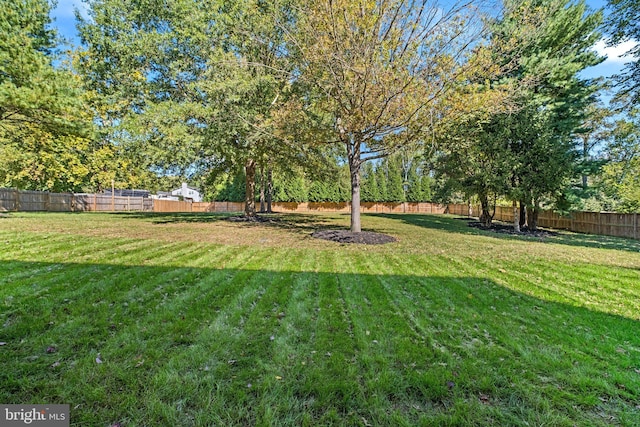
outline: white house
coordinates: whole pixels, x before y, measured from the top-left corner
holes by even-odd
[[[183,200],[187,201],[196,202],[201,202],[202,198],[199,191],[197,189],[190,187],[185,183],[182,183],[182,187],[171,191],[171,196],[182,196]]]

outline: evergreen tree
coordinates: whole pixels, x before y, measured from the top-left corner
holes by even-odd
[[[567,0],[554,0],[545,2],[533,1],[525,3],[542,19],[535,22],[527,22],[535,38],[523,49],[523,57],[510,77],[525,84],[525,90],[520,101],[523,106],[517,114],[509,145],[518,162],[514,167],[509,194],[513,199],[525,201],[531,213],[528,227],[535,229],[537,225],[537,215],[544,200],[561,202],[563,193],[577,169],[578,154],[575,148],[575,141],[586,119],[584,111],[595,101],[594,94],[599,87],[595,82],[581,78],[578,72],[603,61],[591,48],[600,37],[596,30],[602,19],[602,13],[589,13],[584,1],[574,3]],[[522,12],[522,1],[507,2],[508,12],[500,27],[512,33],[523,29],[513,27],[530,18],[529,12]]]
[[[378,200],[379,196],[378,186],[376,176],[375,170],[373,164],[369,162],[363,166],[362,189],[362,200],[366,202],[374,202]]]
[[[388,183],[387,168],[386,161],[383,161],[376,166],[375,171],[376,180],[378,188],[378,196],[375,202],[385,202],[389,201],[388,194]]]
[[[50,26],[50,4],[45,0],[0,0],[0,159],[0,185],[25,189],[60,191],[78,191],[87,183],[90,170],[90,145],[87,139],[91,118],[85,114],[82,101],[83,97],[79,82],[71,72],[53,64],[61,60],[54,51],[58,41],[56,33]]]
[[[422,180],[417,171],[417,166],[413,165],[409,170],[408,177],[408,182],[407,201],[412,202],[422,202],[426,201],[424,193],[422,186]]]

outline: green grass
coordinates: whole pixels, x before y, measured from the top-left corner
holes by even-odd
[[[258,425],[433,426],[513,425],[534,426],[640,425],[640,241],[564,233],[543,239],[508,236],[477,230],[452,217],[409,215],[364,215],[364,229],[393,234],[399,242],[382,246],[342,245],[310,238],[315,228],[348,227],[347,215],[289,216],[269,224],[240,224],[223,221],[222,215],[12,214],[0,218],[0,343],[0,403],[63,403],[71,405],[72,426],[233,426]]]

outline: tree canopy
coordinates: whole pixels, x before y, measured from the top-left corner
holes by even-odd
[[[244,199],[246,215],[252,215],[269,200],[351,201],[351,231],[361,231],[359,201],[422,201],[434,196],[479,200],[483,207],[481,218],[488,226],[495,201],[518,204],[529,213],[529,226],[535,228],[536,214],[542,206],[565,210],[580,197],[616,199],[605,204],[633,211],[633,180],[613,179],[617,172],[630,179],[635,173],[635,161],[628,160],[637,134],[635,105],[638,100],[637,43],[625,74],[617,80],[628,116],[611,125],[607,108],[595,104],[602,83],[581,77],[581,71],[602,61],[592,48],[601,37],[598,31],[604,13],[590,10],[582,0],[503,0],[500,13],[485,14],[481,0],[276,0],[269,2],[261,0],[87,0],[88,17],[77,16],[81,46],[63,55],[50,15],[51,5],[45,0],[0,1],[0,185],[54,191],[100,191],[112,185],[160,189],[187,180],[204,189],[208,198]],[[612,43],[639,39],[636,1],[609,0],[610,13],[604,22]]]
[[[616,77],[616,82],[620,90],[619,95],[627,105],[637,105],[640,100],[640,3],[636,0],[608,0],[608,5],[610,10],[604,27],[611,37],[609,41],[609,45],[615,45],[622,42],[631,41],[635,43],[634,45],[625,55],[629,60],[625,67],[624,72]]]

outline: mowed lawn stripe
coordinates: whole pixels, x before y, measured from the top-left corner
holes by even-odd
[[[147,419],[148,425],[182,424],[190,423],[206,402],[185,401],[185,396],[192,392],[199,397],[203,388],[209,392],[220,383],[210,384],[204,382],[220,363],[225,367],[230,357],[214,357],[221,351],[226,354],[230,349],[229,340],[236,341],[240,327],[232,324],[222,328],[226,318],[232,317],[240,321],[249,310],[252,301],[259,297],[257,284],[264,280],[259,271],[246,270],[202,269],[185,268],[176,270],[179,274],[174,277],[165,277],[170,281],[164,289],[163,298],[154,310],[144,313],[124,313],[117,318],[130,320],[118,327],[112,338],[103,343],[101,353],[106,362],[98,366],[93,361],[94,352],[82,361],[84,370],[73,369],[73,376],[81,388],[85,379],[98,369],[102,369],[95,378],[95,382],[84,386],[84,396],[90,396],[95,406],[104,400],[113,400],[113,407],[120,407],[123,415],[135,416],[136,412]],[[130,402],[108,394],[114,382],[120,381],[131,386],[140,399],[150,400],[150,409],[137,407],[135,399]],[[267,255],[263,252],[233,250],[237,267],[253,261],[266,262]],[[101,418],[99,410],[84,421],[92,424]],[[149,379],[144,381],[128,382],[142,374]],[[229,259],[223,256],[217,260],[223,263]],[[150,306],[147,300],[141,306]],[[77,395],[68,397],[77,400]],[[122,300],[129,299],[124,294]],[[102,419],[109,414],[104,412]],[[162,280],[153,282],[163,284]]]
[[[422,283],[414,279],[402,284],[395,276],[389,274],[380,276],[386,288],[406,313],[417,313],[410,317],[425,331],[435,330],[434,346],[451,355],[451,381],[458,397],[456,405],[468,405],[470,397],[483,396],[500,399],[496,402],[504,405],[502,416],[512,414],[502,421],[508,423],[518,419],[536,420],[535,408],[542,404],[548,406],[550,397],[556,399],[559,386],[568,400],[553,403],[563,407],[576,418],[592,422],[597,419],[598,403],[612,393],[629,396],[624,389],[634,389],[633,384],[639,382],[631,375],[618,377],[618,381],[625,377],[624,383],[618,382],[623,388],[620,394],[611,380],[600,381],[598,371],[622,364],[628,374],[634,373],[628,366],[634,362],[626,360],[621,347],[611,348],[611,353],[595,355],[587,353],[593,338],[602,340],[606,331],[620,331],[620,321],[607,315],[602,315],[599,327],[600,337],[592,330],[591,315],[582,310],[534,300],[528,296],[515,294],[489,279],[452,277],[428,278]],[[473,272],[465,262],[452,262],[452,268],[460,274]],[[628,320],[629,327],[623,337],[611,340],[621,345],[632,337],[632,322]],[[556,425],[571,424],[571,420],[561,416],[553,416],[548,421]],[[404,258],[392,257],[391,264],[395,266],[405,265],[405,271],[410,270]],[[501,368],[486,365],[483,360],[503,360]],[[576,409],[567,402],[586,405],[587,412]],[[386,270],[382,264],[371,262],[371,268]],[[580,393],[589,390],[590,399],[585,400]],[[483,405],[475,411],[487,412],[487,406]],[[466,372],[465,377],[454,378],[459,372]],[[595,364],[598,368],[584,369]]]
[[[512,289],[549,301],[565,302],[575,306],[581,306],[622,315],[632,318],[640,318],[639,302],[640,298],[640,271],[618,266],[593,265],[573,262],[569,264],[560,263],[552,264],[544,260],[533,259],[526,262],[503,261],[498,264],[490,261],[475,261],[471,267],[460,265],[471,273],[481,269],[493,273],[496,281]]]
[[[373,409],[366,417],[374,425],[417,425],[427,422],[425,415],[428,411],[432,417],[444,409],[443,401],[447,396],[447,374],[440,364],[440,354],[429,345],[429,337],[411,320],[411,315],[404,310],[384,287],[389,281],[393,281],[393,286],[401,286],[406,278],[402,276],[395,276],[391,278],[376,273],[377,267],[370,257],[358,256],[350,258],[352,266],[349,271],[368,271],[368,274],[355,274],[345,292],[346,298],[355,327],[355,335],[361,344],[362,351],[358,358],[369,398],[369,407]]]

